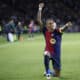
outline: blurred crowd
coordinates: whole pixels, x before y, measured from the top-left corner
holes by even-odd
[[[23,40],[23,35],[22,37],[23,33],[28,33],[30,38],[33,37],[33,33],[36,33],[40,31],[38,26],[34,20],[33,19],[29,20],[29,21],[26,25],[24,21],[25,20],[20,20],[15,16],[13,16],[7,20],[2,20],[2,22],[0,26],[0,33],[1,35],[5,35],[7,40],[8,41],[13,42],[14,41],[14,37],[16,37],[16,40],[21,40],[19,41]]]
[[[21,38],[20,36],[24,33],[29,33],[30,38],[32,36],[33,32],[38,32],[40,31],[39,27],[36,26],[39,26],[36,21],[38,6],[38,5],[40,2],[44,2],[45,4],[45,6],[43,10],[42,15],[43,16],[42,20],[45,22],[46,19],[50,17],[51,17],[56,21],[57,25],[61,26],[65,24],[66,22],[71,21],[73,23],[73,27],[66,31],[69,32],[80,32],[80,12],[79,8],[80,10],[80,4],[79,6],[80,1],[70,0],[36,0],[38,1],[34,0],[19,0],[21,1],[14,0],[14,4],[13,2],[11,3],[10,4],[9,0],[6,2],[3,0],[1,0],[0,3],[0,11],[1,9],[0,14],[0,34],[7,34],[7,41],[8,39],[8,33],[16,34],[19,41],[20,37]]]

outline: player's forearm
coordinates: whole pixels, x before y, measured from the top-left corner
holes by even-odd
[[[42,13],[41,15],[42,9],[43,8],[39,8],[37,16],[37,21],[38,21],[41,26],[42,24],[42,20],[41,19]]]
[[[69,22],[67,23],[59,29],[64,30],[69,27],[73,25],[71,24],[73,23]]]
[[[62,31],[66,29],[68,27],[65,25],[60,28]]]

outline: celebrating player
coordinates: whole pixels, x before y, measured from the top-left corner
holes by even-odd
[[[52,78],[50,77],[52,73],[50,70],[49,65],[50,60],[52,60],[52,64],[53,68],[54,71],[53,76],[58,77],[60,77],[61,67],[61,58],[60,60],[61,56],[61,53],[60,55],[61,51],[61,47],[62,33],[66,28],[72,25],[71,22],[66,23],[63,27],[58,28],[55,21],[52,19],[51,18],[46,20],[46,24],[45,26],[41,19],[41,15],[42,17],[41,13],[44,6],[44,3],[40,3],[39,5],[38,16],[37,14],[37,19],[40,25],[40,27],[44,35],[45,39],[45,45],[46,43],[44,54],[44,63],[47,80],[48,79]]]

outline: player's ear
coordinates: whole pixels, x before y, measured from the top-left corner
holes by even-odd
[[[57,25],[55,21],[53,24],[53,29],[56,29]]]

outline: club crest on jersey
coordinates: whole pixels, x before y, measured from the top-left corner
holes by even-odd
[[[51,38],[50,41],[51,44],[55,44],[56,42],[57,41],[53,38]]]

